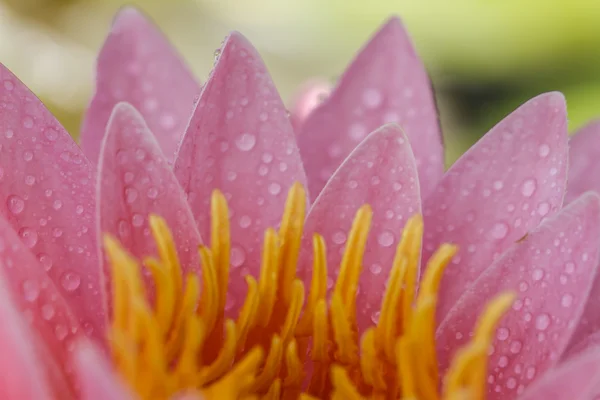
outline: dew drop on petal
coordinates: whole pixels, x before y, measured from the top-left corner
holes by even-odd
[[[530,197],[534,194],[537,187],[537,183],[536,180],[532,179],[528,179],[524,181],[522,185],[521,190],[522,195],[526,197]]]
[[[550,317],[547,313],[542,313],[536,317],[535,324],[536,329],[543,331],[547,329],[549,327],[550,323]]]
[[[573,296],[570,294],[564,294],[561,299],[561,305],[566,308],[568,308],[572,305],[573,301]]]
[[[34,247],[37,243],[38,239],[38,235],[36,231],[32,229],[26,227],[19,229],[19,237],[20,235],[22,241],[26,246],[30,248]]]
[[[545,144],[543,144],[539,146],[538,153],[540,157],[546,157],[548,156],[550,152],[550,148],[549,145]]]
[[[497,222],[492,228],[491,232],[492,236],[496,239],[502,239],[506,237],[508,233],[509,228],[507,224],[503,222]]]
[[[392,245],[394,241],[394,235],[389,231],[385,230],[379,234],[378,239],[378,243],[383,247],[388,247]]]
[[[501,341],[502,341],[506,340],[509,336],[509,330],[506,328],[502,327],[497,330],[497,339]]]
[[[22,287],[23,295],[26,301],[30,302],[34,302],[39,297],[40,291],[39,286],[37,282],[32,280],[27,280],[23,282]]]
[[[72,292],[78,289],[81,283],[81,279],[79,275],[73,272],[68,272],[64,274],[63,275],[61,279],[61,284],[64,289],[69,292]]]
[[[17,215],[24,211],[24,207],[25,209],[25,204],[24,200],[20,197],[16,195],[10,195],[7,200],[7,204],[8,208],[13,214]]]
[[[41,308],[42,317],[46,320],[48,321],[52,319],[55,314],[55,309],[53,305],[49,304],[44,304]]]
[[[233,267],[239,267],[245,262],[246,256],[244,249],[238,246],[233,246],[231,249],[231,263]]]
[[[238,149],[242,151],[248,151],[252,149],[255,145],[256,143],[256,138],[253,134],[247,133],[242,133],[235,141],[235,143]]]

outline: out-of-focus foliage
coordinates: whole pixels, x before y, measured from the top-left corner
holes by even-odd
[[[567,96],[572,129],[600,113],[600,75],[596,72],[600,64],[600,6],[598,0],[406,0],[145,0],[132,1],[104,0],[4,0],[0,4],[0,59],[40,95],[73,134],[77,135],[81,114],[93,89],[94,58],[109,28],[113,15],[123,4],[136,4],[153,18],[182,53],[200,79],[204,79],[212,66],[214,50],[229,30],[236,29],[247,35],[263,55],[284,97],[289,98],[295,86],[312,75],[336,78],[357,49],[383,20],[394,12],[403,18],[433,78],[438,95],[447,142],[452,160],[471,142],[519,103],[543,91],[562,90]]]

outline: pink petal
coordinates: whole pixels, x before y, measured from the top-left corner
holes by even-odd
[[[73,360],[74,367],[80,386],[80,400],[132,400],[135,398],[129,391],[125,385],[114,372],[104,356],[89,343],[80,343],[76,348],[74,353]]]
[[[600,191],[600,119],[590,123],[581,129],[570,139],[568,181],[567,192],[565,202],[568,203],[588,190]]]
[[[399,123],[409,137],[418,167],[422,194],[429,194],[442,175],[444,168],[443,149],[435,102],[428,76],[400,20],[392,17],[361,51],[345,72],[329,98],[309,116],[302,126],[298,140],[308,177],[311,196],[316,197],[334,171],[367,134],[384,124],[392,122]]]
[[[20,400],[24,399],[49,400],[54,398],[44,368],[41,357],[36,352],[35,337],[20,317],[9,295],[9,289],[5,287],[4,279],[0,279],[0,319],[1,323],[0,328],[0,368],[0,397],[4,400]]]
[[[140,111],[148,123],[167,159],[172,161],[194,106],[194,99],[200,91],[198,84],[175,50],[155,25],[136,9],[128,7],[121,10],[115,19],[109,36],[106,40],[98,57],[97,66],[96,92],[91,102],[83,123],[81,136],[82,148],[92,162],[97,163],[101,145],[113,107],[120,101],[130,102]]]
[[[442,282],[438,313],[442,318],[468,286],[504,251],[529,231],[536,227],[543,218],[552,215],[561,207],[564,195],[568,152],[566,122],[566,109],[564,97],[559,93],[548,93],[537,97],[524,104],[493,128],[452,166],[443,178],[436,190],[424,203],[425,232],[424,243],[424,260],[428,258],[439,245],[445,242],[456,243],[461,251],[454,260],[454,264],[447,271]]]
[[[329,82],[322,79],[313,79],[307,82],[306,82],[298,89],[293,98],[289,109],[291,113],[291,119],[296,132],[300,132],[301,126],[310,114],[328,97],[332,90],[332,86]]]
[[[43,266],[63,297],[69,301],[74,312],[81,324],[96,335],[103,334],[104,312],[99,294],[99,275],[95,226],[95,209],[94,172],[93,167],[84,156],[68,134],[38,99],[9,71],[4,66],[0,66],[0,101],[4,106],[0,108],[0,147],[2,155],[0,159],[0,194],[2,201],[1,212]]]
[[[594,400],[596,395],[600,393],[600,350],[598,348],[560,365],[547,373],[528,388],[524,394],[518,397],[519,400],[563,400],[567,399],[588,400]]]
[[[267,71],[257,52],[240,33],[232,33],[225,42],[214,70],[204,88],[179,152],[175,165],[175,173],[186,193],[202,236],[209,237],[210,221],[210,197],[214,189],[222,190],[228,201],[230,210],[232,244],[230,286],[232,292],[245,291],[246,284],[244,278],[247,273],[256,275],[259,269],[264,229],[279,224],[288,190],[296,180],[305,185],[305,178],[292,127],[281,100]]]
[[[389,124],[374,132],[356,148],[329,181],[315,202],[307,217],[304,241],[304,261],[300,265],[304,268],[298,272],[305,282],[310,282],[312,270],[311,266],[312,254],[312,233],[320,233],[327,243],[327,260],[329,276],[333,278],[337,277],[347,235],[351,227],[355,214],[362,205],[371,204],[373,211],[373,219],[363,263],[364,268],[360,281],[357,304],[357,321],[360,329],[373,324],[372,318],[379,309],[398,241],[405,223],[411,215],[422,212],[417,171],[411,148],[406,136],[398,126]]]
[[[154,241],[149,235],[148,216],[153,213],[163,217],[172,231],[182,266],[185,271],[198,270],[199,262],[196,249],[201,241],[192,216],[181,189],[158,144],[139,113],[128,103],[120,103],[115,108],[111,117],[101,153],[99,170],[99,216],[100,232],[115,235],[134,256],[141,258],[156,254]]]
[[[2,276],[7,279],[3,285],[13,293],[14,304],[47,347],[52,358],[58,361],[63,368],[68,367],[69,355],[75,339],[85,334],[67,303],[51,279],[47,275],[42,266],[20,239],[4,218],[0,216],[0,267],[2,271]]]
[[[488,390],[488,400],[499,399],[514,395],[521,386],[526,387],[534,378],[553,366],[561,356],[577,326],[588,298],[599,260],[600,244],[600,196],[590,192],[572,203],[555,216],[546,220],[521,243],[517,243],[487,270],[480,277],[464,294],[439,327],[437,343],[442,367],[447,367],[449,356],[469,338],[476,320],[486,302],[500,292],[515,291],[519,297],[499,324],[496,338],[493,343],[494,349],[489,361],[489,372],[493,381]]]

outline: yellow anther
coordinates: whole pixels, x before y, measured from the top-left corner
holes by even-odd
[[[217,277],[219,292],[219,297],[218,310],[222,310],[226,302],[226,290],[228,286],[230,262],[230,236],[229,213],[225,196],[219,191],[214,191],[211,198],[211,245],[212,257]]]
[[[287,345],[285,352],[285,363],[287,371],[287,375],[284,382],[285,386],[299,387],[302,384],[303,374],[302,370],[303,368],[302,362],[298,354],[297,342],[294,340]]]
[[[237,336],[237,354],[242,353],[245,347],[247,336],[250,330],[255,324],[260,299],[256,280],[250,276],[246,276],[246,280],[248,287],[248,291],[245,302],[241,309],[238,317],[236,330]]]
[[[301,320],[298,325],[297,334],[301,336],[308,335],[313,327],[313,320],[315,316],[315,310],[318,302],[325,299],[327,290],[327,264],[325,242],[321,235],[315,234],[313,237],[313,261],[312,278],[309,297],[304,313]]]
[[[453,245],[442,245],[429,261],[416,298],[424,220],[417,215],[408,219],[392,264],[378,322],[361,333],[356,323],[357,293],[372,217],[372,210],[367,204],[359,209],[352,224],[336,282],[329,281],[325,240],[318,233],[312,236],[313,255],[312,266],[301,266],[313,275],[308,290],[296,274],[306,209],[306,193],[298,183],[290,190],[279,232],[266,229],[260,265],[243,265],[244,269],[253,273],[260,267],[258,279],[251,275],[245,276],[247,287],[245,298],[241,302],[238,293],[228,302],[230,251],[229,211],[223,194],[216,190],[211,197],[211,224],[210,247],[199,243],[201,278],[194,266],[181,266],[172,235],[163,219],[153,215],[148,218],[158,254],[144,258],[142,263],[132,256],[111,236],[103,237],[112,276],[112,320],[108,337],[116,367],[142,400],[166,400],[182,393],[208,400],[348,399],[353,400],[445,400],[482,399],[485,393],[485,375],[488,351],[497,322],[512,303],[513,295],[500,295],[483,313],[471,342],[458,354],[445,380],[438,376],[435,338],[437,297],[443,272],[457,250]],[[441,381],[445,382],[443,394],[437,392]],[[183,270],[194,270],[184,277]],[[235,322],[230,318],[237,313]]]
[[[333,292],[339,296],[345,312],[349,319],[353,324],[355,311],[356,295],[360,274],[362,270],[362,262],[372,218],[372,211],[369,205],[365,205],[359,209],[354,220],[346,245],[342,260],[338,278]]]
[[[331,370],[332,380],[333,389],[332,400],[362,400],[364,399],[361,395],[357,390],[345,371],[342,367],[338,366],[333,366]]]
[[[291,287],[296,275],[296,268],[300,247],[305,215],[306,209],[306,193],[303,187],[299,183],[295,183],[291,188],[289,192],[279,232],[279,237],[281,238],[280,261],[281,270],[279,272],[279,290],[278,294],[281,298],[285,305],[290,304]]]
[[[279,246],[277,234],[274,229],[270,228],[265,231],[260,280],[259,281],[259,294],[260,302],[259,311],[257,316],[259,325],[264,327],[267,326],[271,318],[275,304],[277,292],[277,288],[279,269]]]

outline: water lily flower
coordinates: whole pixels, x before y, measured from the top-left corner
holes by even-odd
[[[600,353],[595,341],[599,319],[593,300],[598,293],[596,274],[600,255],[600,196],[589,191],[595,183],[575,174],[567,205],[563,208],[569,159],[592,151],[575,143],[590,136],[583,131],[568,148],[564,97],[556,92],[538,96],[504,118],[444,174],[441,139],[433,96],[426,74],[399,19],[390,19],[361,51],[326,99],[303,108],[290,118],[258,53],[242,35],[234,32],[224,41],[213,71],[202,90],[157,29],[134,9],[121,11],[98,58],[97,89],[83,125],[81,150],[35,96],[8,69],[0,67],[0,190],[6,204],[0,218],[0,344],[2,353],[0,393],[4,399],[277,399],[281,398],[388,399],[592,399],[599,393]],[[327,89],[322,88],[299,97],[300,103]]]

